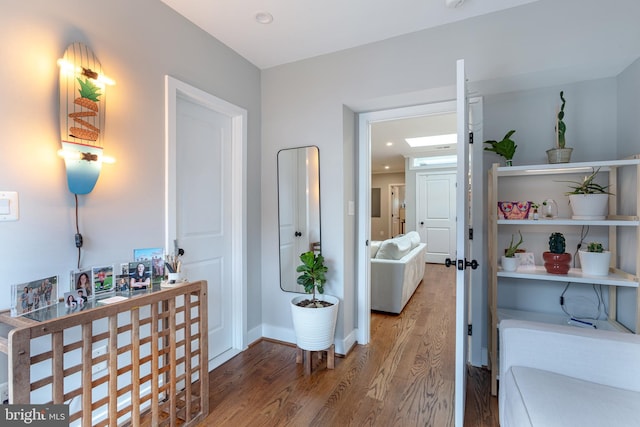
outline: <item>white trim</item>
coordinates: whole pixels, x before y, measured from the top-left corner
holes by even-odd
[[[168,219],[176,217],[176,188],[168,181],[171,174],[175,175],[175,164],[169,160],[176,157],[176,107],[177,97],[181,95],[229,117],[232,122],[231,207],[231,246],[232,258],[231,262],[232,298],[232,343],[234,351],[229,352],[230,357],[247,348],[247,297],[246,268],[244,264],[246,257],[246,196],[244,174],[246,167],[247,123],[247,111],[244,109],[165,74],[165,250],[173,251],[173,241],[176,235],[176,225]]]

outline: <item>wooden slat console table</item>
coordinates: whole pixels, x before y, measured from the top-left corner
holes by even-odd
[[[198,281],[128,296],[126,300],[108,304],[97,301],[81,311],[65,313],[64,303],[32,313],[48,320],[35,320],[25,317],[11,317],[8,311],[0,312],[0,322],[12,326],[7,338],[0,340],[0,350],[8,354],[10,403],[69,404],[70,422],[84,426],[116,426],[124,424],[162,426],[193,426],[208,416],[208,362],[207,281]]]

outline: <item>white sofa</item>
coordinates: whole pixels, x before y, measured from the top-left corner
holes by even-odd
[[[420,237],[417,232],[413,231],[404,235],[383,241],[372,242],[371,247],[371,307],[374,310],[399,314],[415,291],[424,276],[426,244],[420,242]]]
[[[564,427],[615,426],[640,426],[640,336],[627,333],[581,328],[573,326],[555,325],[509,319],[500,322],[500,340],[499,418],[501,427],[524,426]]]

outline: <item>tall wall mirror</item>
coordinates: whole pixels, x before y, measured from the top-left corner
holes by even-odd
[[[299,255],[310,250],[319,252],[321,248],[320,203],[319,150],[317,146],[307,146],[280,150],[277,155],[278,193],[279,247],[280,271],[280,286],[283,291],[292,292],[304,292],[304,288],[296,283],[297,277],[296,268],[300,264]]]

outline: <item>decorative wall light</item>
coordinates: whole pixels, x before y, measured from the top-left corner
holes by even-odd
[[[57,60],[60,70],[60,124],[62,149],[57,152],[65,161],[69,191],[77,195],[90,193],[97,182],[103,163],[114,163],[114,159],[103,155],[106,106],[106,86],[116,83],[104,75],[99,60],[86,45],[76,42],[67,47],[62,59]]]

